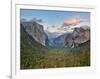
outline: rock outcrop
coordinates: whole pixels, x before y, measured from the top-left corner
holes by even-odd
[[[65,47],[68,48],[73,48],[78,47],[79,44],[82,44],[90,40],[90,29],[79,28],[75,28],[72,34],[68,35],[65,39]]]
[[[48,38],[48,37],[44,31],[43,26],[36,22],[25,22],[21,23],[24,27],[27,33],[31,36],[32,36],[32,38],[36,40],[36,41],[44,46],[46,46]]]

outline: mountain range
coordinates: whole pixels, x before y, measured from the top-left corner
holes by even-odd
[[[46,47],[51,47],[60,48],[58,47],[63,48],[61,47],[68,48],[74,48],[79,46],[79,45],[84,43],[90,40],[90,28],[86,23],[82,23],[78,25],[69,27],[66,26],[62,27],[63,26],[59,27],[56,27],[50,28],[46,30],[44,30],[44,26],[36,22],[21,22],[21,26],[23,26],[28,34],[37,42],[42,45]]]

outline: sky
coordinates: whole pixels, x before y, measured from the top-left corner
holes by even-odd
[[[34,18],[41,19],[43,20],[43,23],[42,24],[47,27],[54,26],[52,25],[57,26],[61,26],[64,22],[64,20],[69,19],[75,17],[80,17],[80,19],[81,19],[89,23],[90,23],[90,13],[88,12],[82,12],[68,11],[60,11],[46,10],[42,10],[28,9],[20,9],[20,18],[22,19],[23,18],[27,20],[30,20]]]

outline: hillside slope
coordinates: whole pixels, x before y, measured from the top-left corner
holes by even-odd
[[[43,56],[46,52],[46,48],[42,45],[35,41],[26,31],[22,24],[21,25],[21,29],[20,27],[21,31],[21,37],[20,38],[21,42],[20,46],[21,44],[20,48],[21,46],[21,52],[20,50],[21,54],[20,53],[21,57],[21,69],[32,68],[34,67],[35,69],[35,65],[38,65],[38,59],[39,61],[41,57],[43,60]]]

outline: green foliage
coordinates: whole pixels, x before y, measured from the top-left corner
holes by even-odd
[[[21,69],[32,69],[47,68],[52,68],[67,67],[75,67],[90,66],[90,43],[89,41],[86,43],[82,45],[81,45],[77,48],[72,48],[74,49],[70,48],[47,48],[38,43],[30,36],[26,33],[24,28],[21,28],[21,52],[20,50],[21,55],[20,53],[21,59],[20,57],[21,64],[20,62],[21,66]]]

